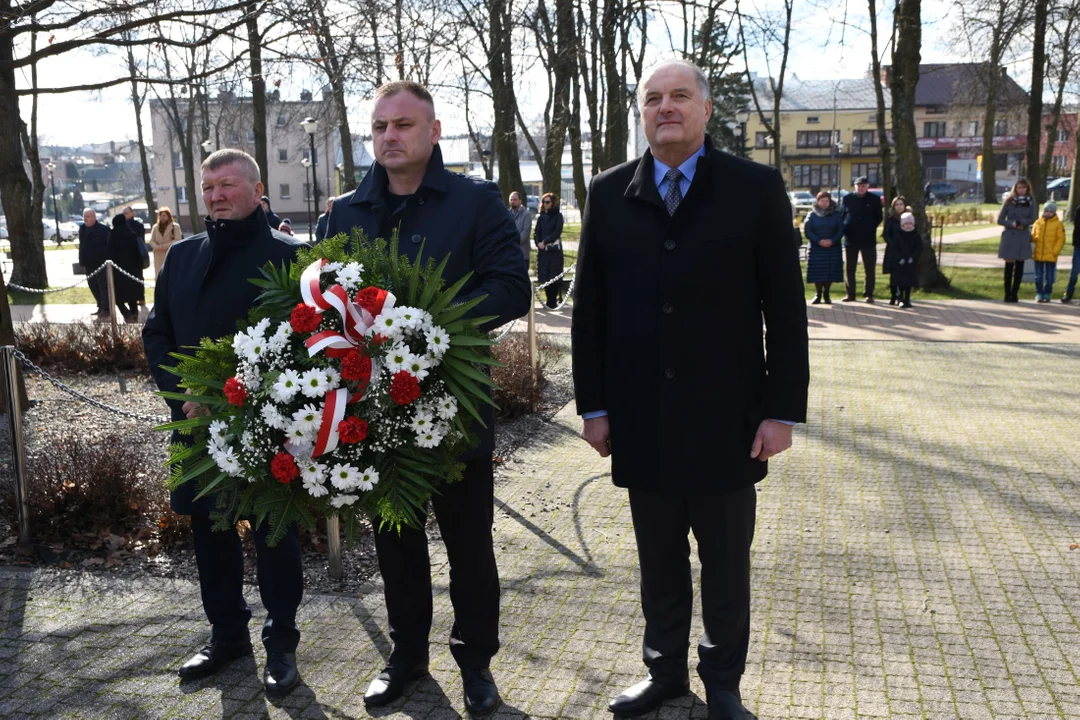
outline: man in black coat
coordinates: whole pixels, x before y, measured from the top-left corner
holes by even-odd
[[[855,192],[845,195],[841,202],[841,210],[844,222],[844,237],[846,272],[846,295],[843,302],[855,301],[856,271],[859,255],[861,254],[865,272],[864,295],[866,302],[874,303],[873,294],[875,284],[877,229],[883,218],[882,200],[878,195],[868,192],[869,182],[864,175],[855,180]]]
[[[280,266],[293,260],[301,242],[270,228],[259,202],[262,186],[259,169],[253,158],[239,150],[223,149],[211,154],[202,164],[203,198],[208,211],[205,232],[172,244],[157,279],[153,308],[142,331],[145,355],[159,389],[179,393],[178,378],[161,368],[175,363],[168,353],[199,345],[201,338],[217,339],[235,334],[261,291],[249,282],[267,262]],[[247,625],[252,614],[243,597],[244,554],[236,529],[214,532],[210,515],[215,503],[210,496],[195,501],[196,487],[187,482],[170,495],[174,512],[191,515],[191,527],[204,609],[212,627],[210,643],[178,670],[184,680],[209,676],[232,660],[253,652]],[[296,526],[272,549],[265,544],[269,529],[265,522],[255,529],[259,594],[268,612],[261,637],[268,656],[262,680],[268,694],[285,695],[300,682],[294,654],[301,635],[295,617],[302,596],[303,582],[299,536]],[[193,417],[202,411],[197,404],[168,401],[173,420]],[[172,442],[183,442],[186,438],[174,432]]]
[[[361,228],[368,237],[388,237],[398,229],[401,253],[416,261],[423,243],[424,260],[449,258],[443,276],[448,285],[471,273],[457,300],[485,297],[470,313],[472,317],[497,317],[485,326],[490,329],[528,313],[530,286],[516,228],[495,184],[445,171],[438,142],[442,132],[429,91],[415,83],[400,80],[377,89],[371,123],[376,163],[355,191],[335,200],[328,222],[327,237]],[[474,428],[480,437],[480,446],[460,459],[466,465],[462,481],[441,486],[431,501],[450,563],[450,595],[456,617],[448,644],[462,672],[467,712],[474,717],[489,715],[499,705],[499,696],[488,666],[499,647],[499,581],[492,543],[494,418],[489,406],[481,411],[486,428]],[[393,645],[387,667],[370,685],[364,697],[368,706],[386,705],[401,696],[407,683],[428,673],[428,636],[432,621],[431,577],[426,534],[422,527],[376,532],[375,539]]]
[[[683,61],[670,61],[648,72],[639,87],[638,99],[649,149],[643,156],[594,177],[583,217],[572,325],[574,383],[577,408],[584,418],[583,438],[612,462],[612,482],[628,489],[640,564],[642,608],[646,623],[643,656],[650,677],[617,696],[608,707],[619,717],[648,713],[665,700],[689,693],[688,656],[693,596],[688,533],[692,529],[699,545],[705,635],[698,645],[698,671],[706,688],[710,719],[754,718],[741,703],[739,684],[745,667],[750,631],[750,548],[755,524],[756,483],[767,475],[767,459],[791,446],[792,424],[805,421],[809,372],[806,308],[797,248],[791,241],[790,206],[781,176],[774,170],[716,150],[704,131],[712,109],[708,81],[699,69]],[[740,208],[717,223],[716,209],[738,197]]]
[[[97,221],[96,211],[87,207],[83,212],[83,222],[79,229],[79,241],[78,262],[89,276],[104,264],[107,257],[107,244],[109,236],[109,229]],[[89,278],[88,285],[97,304],[96,317],[104,319],[110,317],[111,311],[109,304],[104,271]]]

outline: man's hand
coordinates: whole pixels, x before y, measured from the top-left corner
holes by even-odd
[[[790,448],[792,444],[792,426],[787,424],[768,419],[762,421],[755,436],[749,457],[764,461]]]
[[[610,432],[609,419],[606,415],[598,417],[584,420],[584,428],[582,434],[582,438],[587,442],[599,453],[601,457],[607,457],[611,454],[610,445]]]
[[[545,250],[546,246],[546,243],[542,242],[541,241],[538,245],[538,249],[541,251]]]
[[[198,403],[188,401],[182,405],[182,410],[186,417],[190,419],[203,415],[209,414],[209,409]],[[186,390],[185,394],[190,394],[190,390]]]
[[[824,248],[828,248],[833,245],[833,241],[830,239],[824,239],[819,242],[820,246]]]

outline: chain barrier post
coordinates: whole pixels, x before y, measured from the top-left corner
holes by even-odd
[[[10,435],[18,520],[18,542],[26,545],[30,540],[29,511],[26,483],[27,475],[25,452],[23,440],[21,410],[19,400],[19,394],[15,347],[11,346],[1,346],[0,356],[8,402],[7,407],[8,427]]]
[[[337,514],[333,514],[326,517],[326,527],[328,547],[329,565],[329,575],[336,580],[341,580],[342,576],[341,542],[340,535],[339,518]]]
[[[537,384],[537,345],[536,338],[535,299],[536,291],[535,284],[530,280],[532,298],[529,304],[528,319],[528,357],[530,368],[530,387],[529,402],[530,412],[534,412],[536,408]]]
[[[110,312],[110,321],[112,334],[114,343],[118,341],[117,311],[113,265],[111,260],[106,260],[106,271],[107,289]]]

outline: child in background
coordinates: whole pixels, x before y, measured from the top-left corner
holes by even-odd
[[[916,221],[912,213],[904,212],[900,217],[900,231],[893,234],[892,247],[892,280],[897,288],[898,298],[903,308],[912,308],[912,304],[910,299],[912,287],[917,283],[916,263],[922,251],[922,239],[916,230]]]
[[[1044,207],[1042,215],[1035,223],[1032,230],[1033,256],[1035,263],[1035,278],[1037,303],[1049,303],[1056,277],[1056,268],[1058,257],[1065,244],[1065,232],[1064,225],[1057,216],[1057,204],[1049,201]]]

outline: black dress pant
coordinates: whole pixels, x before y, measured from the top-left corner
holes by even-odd
[[[213,522],[207,515],[191,515],[191,523],[202,598],[205,612],[212,625],[212,638],[230,640],[247,635],[251,612],[242,594],[244,560],[241,540],[236,530],[212,531]],[[268,613],[262,629],[262,640],[267,652],[295,652],[301,633],[296,623],[296,613],[303,594],[302,557],[298,529],[295,524],[274,548],[267,546],[268,525],[265,521],[254,533],[257,556],[257,574],[260,597]]]
[[[865,273],[864,296],[869,297],[873,295],[875,284],[876,262],[876,245],[872,244],[861,246],[845,246],[846,292],[849,297],[854,297],[856,288],[856,273],[859,255],[861,254]]]
[[[489,454],[466,463],[462,481],[441,485],[431,501],[447,553],[450,569],[450,596],[455,618],[449,642],[452,655],[461,669],[484,669],[499,649],[498,634],[500,587],[492,540],[493,504],[493,475],[492,460]],[[432,623],[432,589],[427,536],[423,529],[403,527],[399,533],[391,528],[376,532],[375,541],[384,590],[393,648],[389,662],[393,665],[412,665],[428,659],[428,640]]]
[[[707,689],[737,691],[745,668],[750,632],[750,550],[755,526],[756,490],[753,485],[727,493],[711,495],[671,495],[631,489],[629,496],[640,563],[642,607],[646,625],[642,656],[652,678],[672,683],[686,682],[693,598],[688,532],[692,530],[697,541],[701,568],[701,603],[705,633],[698,645],[698,672]]]
[[[100,315],[108,314],[110,309],[105,276],[105,272],[103,271],[90,278],[87,283],[89,287],[97,305],[97,313]],[[88,274],[94,270],[87,267]]]

